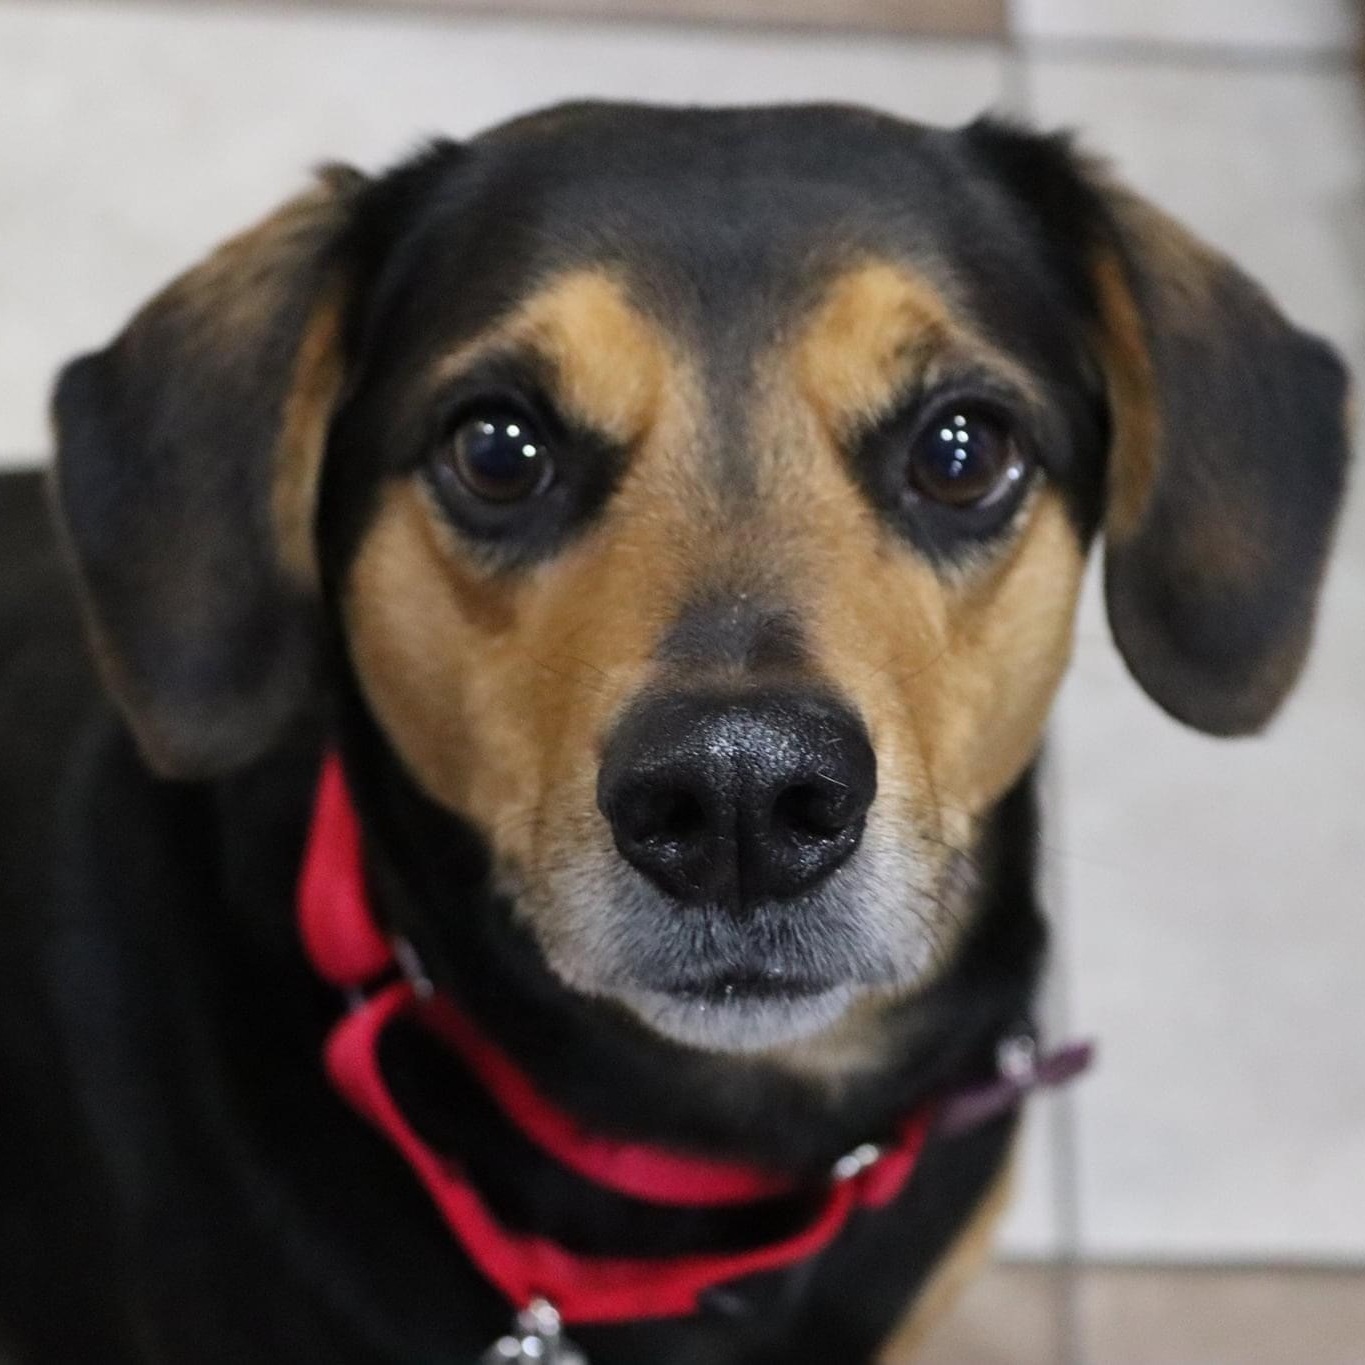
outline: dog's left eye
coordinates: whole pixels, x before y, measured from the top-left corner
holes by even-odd
[[[503,504],[525,501],[546,491],[554,476],[554,465],[546,442],[527,418],[513,411],[488,411],[468,415],[459,421],[444,444],[436,465],[438,477],[448,491],[463,492],[485,502]]]
[[[913,493],[952,508],[984,507],[1002,498],[1020,484],[1029,469],[1026,458],[1008,424],[994,413],[967,406],[952,405],[932,416],[912,442],[908,478]]]

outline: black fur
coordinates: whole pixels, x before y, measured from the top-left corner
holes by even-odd
[[[0,960],[8,1158],[0,1169],[0,1339],[17,1361],[469,1361],[506,1325],[506,1309],[468,1267],[403,1165],[326,1087],[316,1058],[343,1002],[310,975],[292,935],[293,891],[319,746],[312,724],[270,758],[216,785],[169,783],[151,777],[95,689],[32,476],[0,479],[0,519],[24,532],[5,542],[12,577],[32,592],[6,619],[7,701],[32,721],[42,705],[62,717],[0,774],[7,952]],[[373,875],[391,912],[449,969],[448,981],[557,1099],[592,1124],[816,1171],[942,1085],[987,1073],[997,1036],[1027,1014],[1043,940],[1031,889],[1033,814],[1028,780],[1001,806],[985,856],[993,889],[955,972],[908,1013],[899,1065],[833,1105],[757,1067],[730,1068],[654,1041],[571,996],[547,974],[501,904],[478,893],[482,855],[476,839],[418,794],[359,717],[346,747],[380,858]],[[698,1321],[578,1331],[596,1363],[865,1359],[998,1168],[1012,1125],[1004,1121],[968,1138],[933,1142],[901,1202],[860,1222],[805,1274],[737,1286]],[[439,1061],[398,1047],[392,1078],[432,1137],[458,1146],[503,1216],[594,1251],[720,1246],[791,1225],[801,1207],[663,1218],[559,1174],[501,1129],[467,1088],[422,1085]],[[426,885],[469,884],[469,902],[440,945],[419,910]],[[489,1116],[489,1124],[450,1123],[453,1113]]]
[[[971,924],[949,972],[887,1020],[893,1062],[834,1094],[752,1061],[725,1061],[673,1046],[559,985],[488,880],[488,851],[474,832],[419,793],[361,700],[338,633],[336,596],[387,474],[419,467],[440,424],[406,387],[430,358],[474,334],[548,270],[578,260],[611,260],[626,273],[641,304],[702,343],[715,400],[718,486],[743,499],[744,362],[836,264],[870,251],[939,271],[966,314],[1036,382],[1040,457],[1085,541],[1101,521],[1110,416],[1093,343],[1100,318],[1087,267],[1096,246],[1118,241],[1144,299],[1142,245],[1064,145],[988,125],[951,135],[852,110],[661,111],[578,106],[517,122],[464,147],[440,143],[379,181],[332,173],[346,211],[299,254],[297,277],[230,365],[210,347],[187,356],[181,318],[162,316],[66,373],[59,390],[62,507],[109,680],[147,747],[195,782],[155,778],[98,684],[36,478],[0,479],[0,1093],[0,1347],[20,1362],[470,1362],[506,1326],[507,1308],[471,1269],[402,1163],[325,1085],[317,1056],[343,1002],[309,972],[294,936],[294,884],[322,745],[339,743],[353,778],[380,912],[555,1099],[592,1127],[816,1174],[932,1094],[987,1075],[1001,1033],[1029,1017],[1045,939],[1034,897],[1034,780],[1026,775],[984,822]],[[906,1192],[800,1271],[727,1288],[695,1319],[576,1331],[596,1365],[747,1365],[867,1361],[999,1172],[1014,1123],[1007,1118],[961,1138],[933,1137]],[[589,1250],[629,1253],[729,1246],[792,1225],[800,1203],[672,1218],[585,1186],[539,1159],[441,1057],[400,1035],[384,1062],[423,1130],[465,1159],[503,1218]],[[280,576],[269,540],[269,453],[305,305],[325,283],[344,282],[347,382],[330,437],[318,516],[322,595]],[[1307,609],[1341,477],[1328,411],[1339,394],[1336,368],[1256,306],[1254,327],[1274,333],[1262,365],[1304,381],[1303,475],[1275,524],[1290,583],[1280,607],[1250,607],[1257,629],[1217,636],[1195,719],[1217,721],[1243,662]],[[799,631],[765,614],[718,623],[704,598],[670,644],[678,662],[711,653],[799,658]],[[1150,630],[1181,609],[1162,573],[1158,525],[1118,573]],[[1175,411],[1184,367],[1222,363],[1210,345],[1157,357]],[[1245,311],[1231,303],[1209,324],[1247,343]],[[1280,391],[1250,418],[1257,430],[1288,419]],[[1159,505],[1176,497],[1180,452],[1169,451]],[[590,518],[612,489],[609,469],[576,513]],[[1247,375],[1211,379],[1232,400]]]

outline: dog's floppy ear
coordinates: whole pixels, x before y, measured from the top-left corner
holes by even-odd
[[[1108,380],[1112,429],[1106,517],[1105,593],[1113,635],[1131,672],[1153,698],[1174,717],[1212,734],[1255,732],[1269,720],[1298,677],[1309,644],[1323,570],[1344,486],[1348,452],[1345,371],[1329,346],[1292,326],[1250,279],[1159,211],[1128,191],[1100,183],[1111,230],[1092,246],[1091,266],[1102,331],[1100,347]]]
[[[154,298],[106,349],[71,362],[59,379],[53,404],[58,440],[56,490],[100,667],[151,765],[165,775],[197,778],[237,767],[265,751],[307,696],[314,666],[312,530],[315,490],[330,414],[342,381],[340,330],[347,282],[338,247],[365,178],[339,167],[323,173],[316,186],[225,245]]]
[[[1269,720],[1298,677],[1310,640],[1318,591],[1344,486],[1347,459],[1346,374],[1331,347],[1292,326],[1251,279],[1151,205],[1113,182],[1104,166],[1077,154],[1067,136],[1042,136],[987,118],[966,129],[968,144],[1026,212],[1026,230],[1067,277],[1075,300],[1096,319],[1095,345],[1107,384],[1111,427],[1107,492],[1105,588],[1112,632],[1130,670],[1152,698],[1173,716],[1206,732],[1229,735],[1256,731]]]

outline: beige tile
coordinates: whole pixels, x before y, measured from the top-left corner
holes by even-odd
[[[919,1354],[913,1357],[913,1365],[1066,1365],[1064,1320],[1067,1271],[1049,1266],[1003,1265],[993,1266],[971,1284]]]
[[[1011,0],[1013,29],[1024,37],[1185,43],[1292,50],[1347,49],[1355,43],[1359,30],[1359,12],[1353,0],[1100,0]]]
[[[914,1361],[914,1365],[1162,1365],[1361,1365],[1365,1360],[1365,1274],[1330,1270],[1081,1267],[1005,1264],[994,1265],[970,1285]]]
[[[47,442],[43,410],[50,374],[61,358],[107,335],[143,297],[202,250],[297,186],[309,166],[324,158],[349,158],[366,167],[381,166],[433,132],[466,134],[508,115],[560,99],[586,95],[678,102],[758,102],[817,99],[858,100],[933,120],[957,121],[1004,96],[1003,60],[991,49],[896,40],[641,26],[590,25],[314,9],[0,0],[0,414],[0,454],[35,453]]]
[[[1013,1197],[996,1235],[996,1250],[1003,1258],[1040,1260],[1061,1257],[1074,1251],[1075,1221],[1068,1216],[1076,1173],[1067,1134],[1074,1117],[1075,1088],[1032,1095],[1025,1109],[1016,1158]],[[1067,936],[1065,886],[1055,862],[1043,862],[1041,896],[1049,915],[1052,947],[1036,1020],[1045,1041],[1059,1041],[1076,1036],[1069,1017],[1068,956],[1062,948]],[[1054,784],[1050,764],[1044,766],[1042,781],[1045,802]]]
[[[1365,481],[1357,480],[1321,619],[1317,650],[1302,688],[1266,738],[1222,743],[1183,731],[1143,699],[1112,651],[1093,581],[1082,614],[1076,662],[1062,700],[1056,745],[1062,802],[1048,837],[1068,907],[1068,968],[1076,1023],[1102,1038],[1102,1065],[1075,1093],[1080,1119],[1082,1229],[1085,1247],[1104,1256],[1365,1260],[1365,1000],[1359,981],[1365,954],[1365,702]],[[1045,122],[1076,124],[1092,144],[1112,152],[1122,172],[1261,275],[1295,315],[1334,336],[1359,367],[1365,353],[1365,140],[1356,86],[1349,77],[1053,61],[1033,66],[1033,104]]]
[[[1365,1359],[1365,1274],[1280,1270],[1254,1271],[1107,1269],[1084,1272],[1078,1283],[1078,1317],[1083,1360],[1094,1365],[1360,1365]]]

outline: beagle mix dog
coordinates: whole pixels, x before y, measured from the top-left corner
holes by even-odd
[[[1112,635],[1138,684],[1175,719],[1221,736],[1259,730],[1300,673],[1345,475],[1345,374],[1328,346],[1290,325],[1252,281],[1068,144],[988,119],[950,132],[843,106],[690,110],[579,104],[521,118],[462,144],[442,140],[377,178],[340,167],[168,286],[105,349],[72,362],[55,390],[58,453],[49,496],[32,475],[1,483],[0,1088],[0,1346],[17,1362],[459,1362],[552,1359],[610,1365],[903,1361],[981,1249],[1003,1199],[1018,1105],[989,1103],[972,1126],[944,1120],[961,1095],[999,1087],[997,1055],[1026,1039],[1045,940],[1034,891],[1034,762],[1067,656],[1088,546],[1102,532]]]

